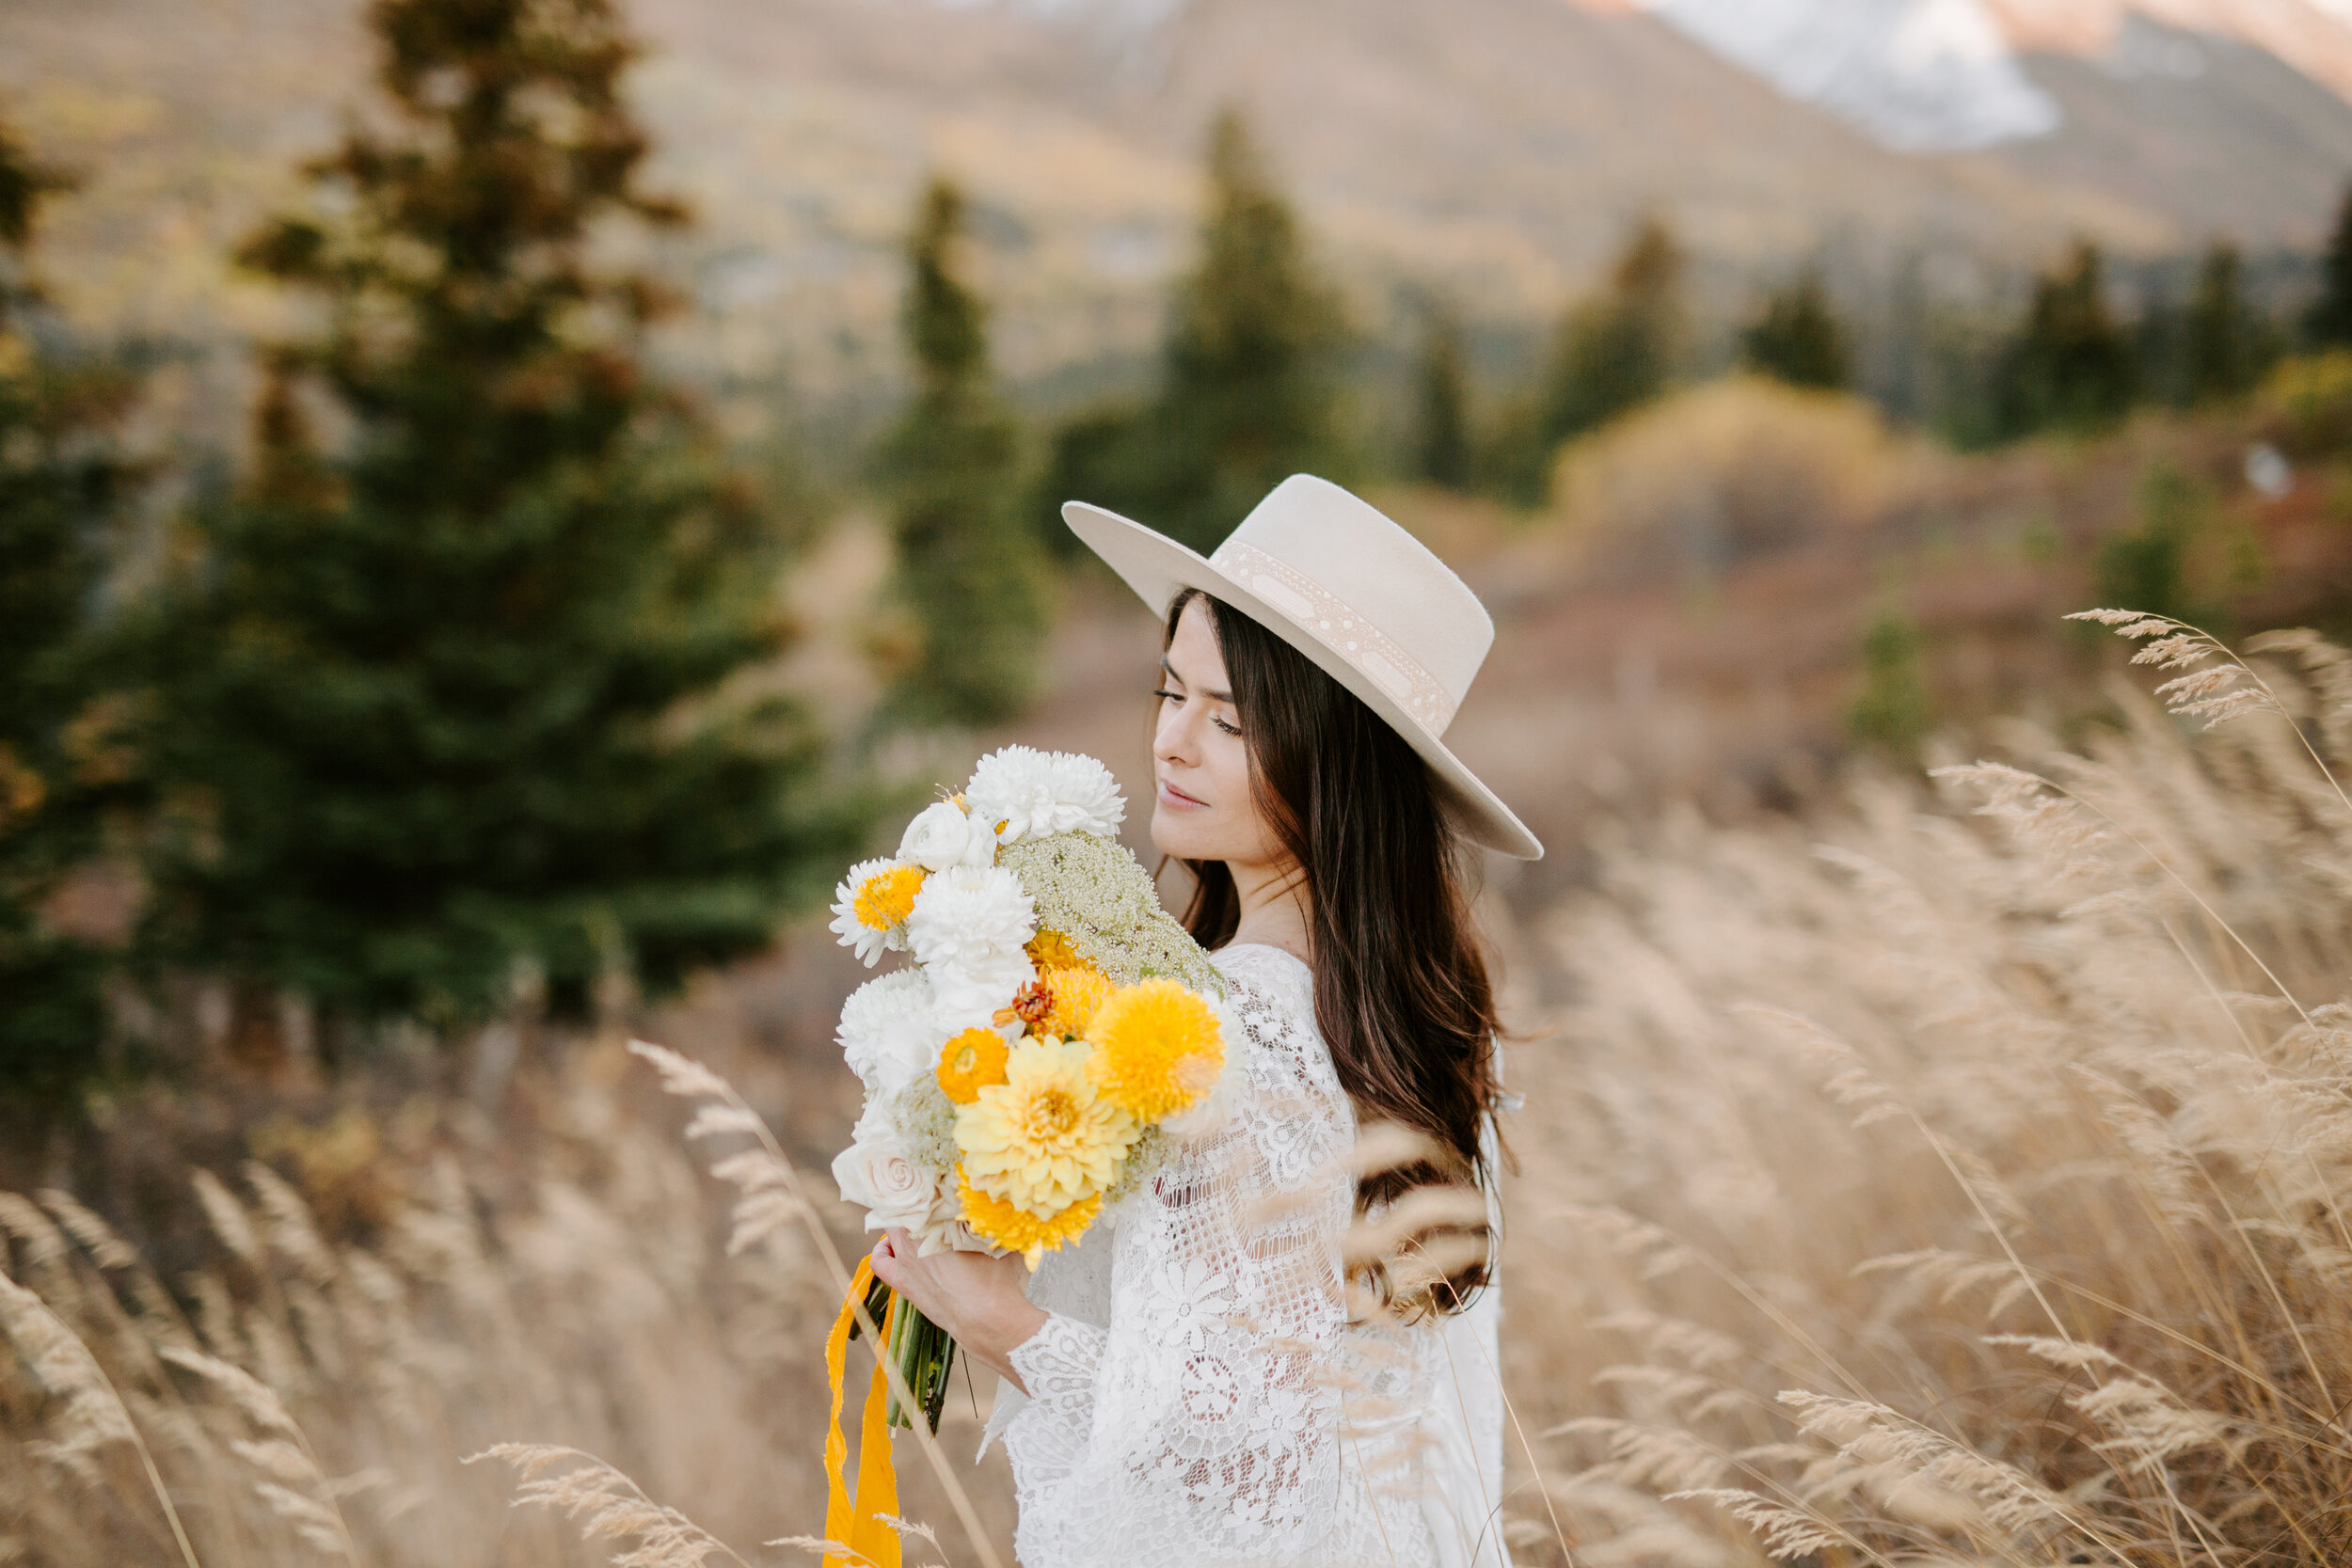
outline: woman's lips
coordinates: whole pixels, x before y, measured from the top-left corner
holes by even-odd
[[[1203,806],[1203,802],[1164,781],[1159,781],[1157,793],[1159,803],[1178,809],[1189,809]]]

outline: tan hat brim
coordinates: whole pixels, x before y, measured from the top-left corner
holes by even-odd
[[[1283,639],[1386,721],[1431,768],[1451,808],[1470,836],[1481,844],[1520,860],[1541,860],[1543,845],[1479,778],[1375,681],[1292,618],[1263,599],[1196,551],[1126,517],[1089,503],[1070,500],[1061,509],[1066,525],[1156,612],[1163,615],[1180,589],[1195,588],[1241,611]]]

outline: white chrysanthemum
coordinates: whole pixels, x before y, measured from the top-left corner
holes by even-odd
[[[1095,758],[1074,752],[1041,752],[1025,746],[1009,746],[981,759],[965,789],[965,801],[972,819],[993,826],[1002,823],[997,834],[1003,843],[1077,831],[1104,837],[1115,832],[1124,815],[1124,801],[1109,770]]]
[[[830,927],[844,946],[850,947],[866,966],[872,967],[885,952],[904,949],[904,904],[911,903],[914,888],[920,886],[922,872],[889,857],[864,861],[852,866],[837,886]]]
[[[853,991],[844,1004],[836,1037],[849,1064],[873,1096],[888,1095],[917,1076],[928,1076],[946,1036],[934,1025],[932,983],[921,970],[906,968],[874,979]]]
[[[1023,945],[1036,933],[1032,901],[1017,878],[1002,868],[957,866],[930,877],[917,896],[907,926],[910,945],[928,974],[934,991],[933,1024],[948,1032],[991,1022],[995,1010],[1008,1005],[1021,987],[1035,980],[1035,969]]]

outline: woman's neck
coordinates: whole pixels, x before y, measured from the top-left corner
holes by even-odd
[[[1309,959],[1310,923],[1304,878],[1294,862],[1261,864],[1226,862],[1234,887],[1239,914],[1232,943],[1256,943],[1278,947],[1305,961]]]

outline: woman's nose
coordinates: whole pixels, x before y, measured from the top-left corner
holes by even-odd
[[[1155,756],[1171,761],[1190,761],[1192,736],[1184,710],[1168,704],[1169,710],[1164,713],[1155,731],[1153,750]]]

